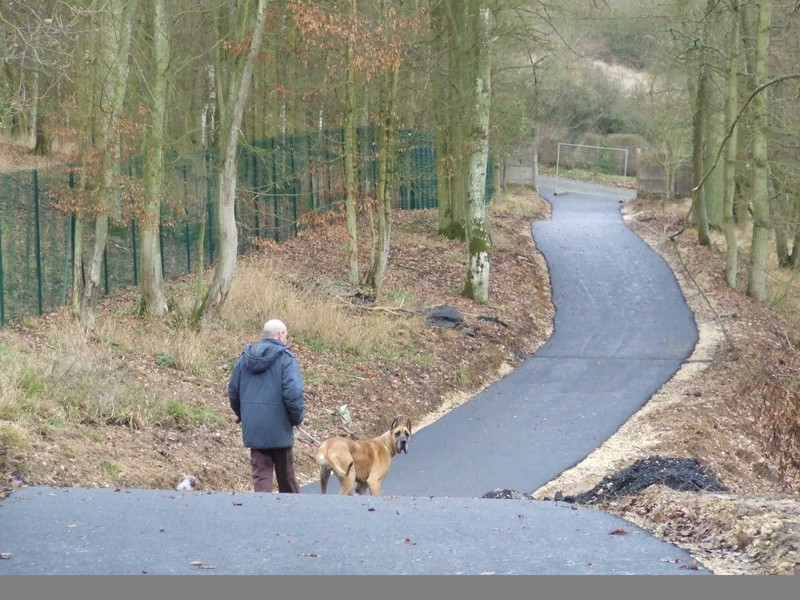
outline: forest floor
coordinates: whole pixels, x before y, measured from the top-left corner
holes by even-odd
[[[538,490],[518,490],[539,499],[576,495],[594,490],[591,502],[689,551],[698,563],[718,574],[790,574],[800,567],[800,469],[779,447],[792,408],[781,403],[786,391],[772,382],[793,379],[800,371],[799,332],[782,303],[759,303],[724,282],[724,246],[699,247],[689,229],[673,242],[668,239],[686,215],[687,201],[634,200],[623,208],[625,222],[672,266],[700,330],[700,342],[683,368],[606,443],[575,467]],[[393,225],[392,252],[381,297],[369,299],[348,295],[351,310],[380,311],[400,327],[410,319],[420,322],[413,341],[424,360],[402,364],[390,361],[355,362],[344,380],[330,351],[290,340],[305,373],[318,375],[307,379],[307,419],[296,445],[297,468],[302,484],[316,479],[313,455],[316,445],[305,433],[318,439],[336,433],[364,439],[383,432],[395,414],[410,416],[416,432],[513,369],[552,335],[553,312],[547,267],[530,234],[531,220],[549,218],[549,205],[534,192],[517,192],[517,208],[492,210],[493,256],[489,305],[478,306],[457,294],[467,268],[462,245],[437,238],[434,211],[397,211]],[[198,375],[159,363],[137,338],[143,328],[135,315],[136,293],[132,291],[102,300],[99,321],[115,321],[113,352],[99,353],[97,369],[148,390],[160,390],[206,411],[215,411],[220,418],[189,425],[179,422],[140,427],[83,422],[74,427],[32,427],[25,444],[4,446],[0,435],[0,496],[21,485],[174,488],[185,474],[193,474],[202,490],[250,490],[249,463],[225,395],[228,371],[243,342],[257,339],[258,331],[243,331],[224,350],[216,376]],[[347,279],[341,237],[337,234],[292,239],[268,252],[295,286],[312,287],[312,293],[342,296],[340,282]],[[650,466],[681,458],[691,459],[728,489],[724,492],[682,491],[670,487],[668,479],[631,494],[614,494],[628,467],[648,458]],[[58,339],[69,330],[65,310],[0,330],[0,349],[12,346],[38,352],[72,342]],[[464,315],[464,322],[453,330],[426,326],[424,307],[451,305]],[[28,157],[14,146],[0,143],[0,172],[31,167]],[[26,424],[5,422],[0,413],[0,432],[23,429]],[[352,420],[344,422],[338,409],[346,405]],[[167,338],[176,332],[162,329],[154,334]],[[646,474],[657,483],[659,471]],[[406,306],[398,298],[415,299]]]

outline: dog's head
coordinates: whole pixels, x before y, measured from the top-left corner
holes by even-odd
[[[392,422],[390,429],[395,451],[395,453],[407,453],[408,442],[409,442],[411,435],[411,423],[410,419],[403,420],[401,416],[396,416]]]

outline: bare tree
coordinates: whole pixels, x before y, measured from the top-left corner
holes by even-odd
[[[226,65],[229,70],[225,94],[219,101],[222,107],[220,119],[222,133],[219,151],[220,172],[219,179],[218,202],[219,252],[212,281],[195,308],[191,322],[205,328],[216,319],[229,293],[235,274],[238,249],[238,232],[235,217],[235,204],[237,184],[236,169],[238,143],[245,105],[249,95],[255,65],[262,46],[267,15],[268,0],[258,0],[254,16],[251,0],[239,4],[234,16],[240,18],[225,45]],[[248,51],[242,62],[244,50]]]
[[[466,228],[469,259],[467,275],[462,294],[480,303],[488,302],[489,292],[490,258],[491,245],[486,204],[486,188],[488,156],[489,125],[491,102],[491,75],[490,42],[491,12],[480,0],[473,0],[469,2],[471,11],[469,16],[473,50],[463,68],[470,73],[473,86],[471,93],[467,124],[467,146],[469,157]]]
[[[730,11],[730,27],[727,45],[728,60],[727,83],[727,92],[725,102],[725,129],[731,131],[725,150],[725,159],[723,167],[724,179],[724,193],[723,222],[726,241],[726,267],[725,276],[727,284],[732,288],[736,288],[738,268],[738,231],[734,214],[736,163],[738,147],[738,128],[736,122],[739,90],[738,81],[738,76],[740,40],[740,21],[739,0],[732,0]]]
[[[768,151],[767,132],[768,106],[766,94],[758,94],[753,101],[753,135],[752,146],[753,161],[751,181],[751,201],[753,209],[753,229],[751,251],[751,267],[749,275],[747,294],[761,301],[766,301],[768,297],[767,282],[767,261],[770,227],[770,206],[768,172]],[[767,65],[770,37],[771,13],[771,0],[760,0],[757,4],[757,26],[753,75],[756,87],[767,81],[768,69]]]
[[[358,229],[357,224],[358,204],[358,184],[356,171],[357,137],[358,118],[356,84],[356,47],[357,41],[354,29],[357,15],[357,0],[349,0],[348,5],[350,26],[346,34],[345,51],[345,97],[343,138],[344,146],[344,169],[345,207],[347,234],[348,279],[351,284],[358,285],[360,276],[358,253]]]
[[[160,235],[161,211],[164,176],[164,141],[170,49],[168,24],[166,10],[166,0],[153,0],[150,18],[153,74],[150,80],[149,124],[144,149],[144,181],[145,201],[143,217],[140,221],[141,225],[140,245],[141,251],[141,268],[140,289],[142,302],[145,310],[148,314],[161,316],[166,314],[168,309],[164,290]]]
[[[42,155],[50,153],[50,134],[46,125],[52,120],[55,126],[58,115],[52,115],[55,102],[50,100],[53,90],[68,77],[68,73],[74,61],[80,18],[69,4],[52,0],[41,0],[34,2],[23,0],[6,0],[0,8],[0,99],[0,126],[11,130],[12,134],[27,144],[33,139],[33,153]]]
[[[387,54],[382,57],[382,67],[379,75],[378,148],[376,160],[378,173],[376,190],[372,261],[367,273],[365,283],[376,291],[380,288],[388,262],[392,221],[392,205],[391,191],[393,187],[396,149],[396,108],[399,73],[401,62],[400,43],[397,37],[396,24],[390,15],[388,2],[382,0],[381,5],[379,36],[380,45],[387,49]]]
[[[466,4],[439,0],[433,2],[432,17],[434,44],[434,59],[437,63],[439,71],[434,81],[435,91],[435,145],[439,223],[438,227],[440,235],[453,239],[465,240],[465,198],[466,192],[465,171],[463,167],[464,153],[464,139],[463,120],[466,108],[464,102],[468,95],[463,78],[464,70],[458,65],[466,59]]]
[[[93,249],[80,309],[81,322],[86,330],[94,330],[96,325],[96,308],[100,291],[103,265],[111,213],[115,210],[117,189],[115,179],[119,157],[119,137],[116,129],[121,115],[128,80],[128,58],[131,40],[133,17],[137,2],[133,0],[108,0],[98,3],[98,45],[95,77],[99,84],[96,105],[96,125],[94,139],[94,151],[100,160],[96,186],[94,190],[96,214]],[[75,270],[81,273],[83,266],[80,257],[76,254]]]
[[[697,229],[698,243],[704,246],[709,246],[710,242],[705,194],[704,181],[705,159],[708,128],[707,124],[710,107],[710,66],[708,57],[709,51],[711,20],[710,16],[713,11],[716,0],[707,0],[706,18],[704,18],[700,38],[698,42],[696,81],[692,91],[694,98],[692,129],[693,134],[692,165],[693,186],[692,193],[692,216]]]

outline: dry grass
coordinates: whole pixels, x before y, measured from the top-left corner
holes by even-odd
[[[260,256],[242,260],[237,268],[237,277],[226,302],[224,321],[227,328],[240,331],[257,331],[267,319],[278,316],[287,324],[291,336],[301,338],[310,346],[343,350],[364,356],[388,350],[402,352],[411,329],[397,330],[396,323],[380,310],[354,313],[347,298],[333,290],[320,288],[323,284],[289,272],[279,260],[264,258]]]
[[[0,333],[0,384],[0,415],[4,420],[28,423],[34,430],[53,420],[69,423],[101,423],[139,428],[169,420],[214,419],[178,404],[151,387],[144,376],[138,377],[122,367],[128,357],[148,355],[156,366],[172,369],[176,372],[215,380],[228,374],[232,358],[237,356],[244,344],[254,340],[266,319],[279,315],[290,327],[290,335],[315,352],[329,351],[361,360],[376,356],[398,362],[412,359],[410,336],[420,323],[411,319],[400,323],[381,311],[355,311],[329,293],[320,293],[311,286],[292,278],[278,262],[260,257],[242,259],[220,322],[202,333],[184,326],[194,299],[194,285],[189,281],[170,284],[171,302],[177,308],[169,318],[159,321],[141,319],[124,308],[126,299],[120,297],[114,318],[102,318],[96,334],[88,335],[63,310],[48,316],[49,332],[34,348],[25,348],[26,340],[11,327]]]
[[[172,370],[176,377],[195,377],[211,382],[224,381],[244,345],[256,340],[266,319],[279,316],[289,326],[290,336],[301,347],[295,351],[327,356],[328,369],[308,368],[305,378],[313,385],[342,386],[353,380],[356,365],[376,359],[392,365],[425,361],[412,342],[421,327],[420,319],[398,318],[405,311],[422,311],[422,303],[408,290],[393,290],[378,307],[354,306],[351,290],[332,288],[334,280],[312,279],[292,269],[278,254],[260,253],[239,259],[237,273],[219,321],[201,332],[187,326],[195,300],[197,285],[190,277],[166,284],[171,313],[163,319],[146,319],[136,314],[135,291],[105,300],[96,332],[87,335],[66,309],[53,312],[37,322],[34,337],[24,324],[0,329],[0,433],[11,440],[51,435],[54,430],[84,426],[118,425],[138,429],[172,423],[213,422],[220,417],[219,413],[170,396],[168,390],[148,380],[159,369]],[[130,369],[129,362],[141,363],[142,357],[153,366]]]

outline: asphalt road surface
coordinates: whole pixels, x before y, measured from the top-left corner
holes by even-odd
[[[593,508],[559,502],[480,498],[484,493],[502,488],[530,493],[584,458],[620,427],[680,366],[698,342],[694,319],[667,264],[621,223],[620,205],[634,195],[628,190],[562,181],[541,180],[539,192],[553,204],[552,220],[532,224],[533,234],[549,265],[556,311],[554,335],[535,355],[528,358],[519,368],[434,423],[414,433],[407,454],[396,457],[381,496],[341,497],[334,476],[324,497],[315,482],[304,487],[299,495],[161,490],[28,487],[13,492],[0,505],[0,574],[133,575],[139,574],[366,575],[414,575],[497,574],[682,575],[709,574],[702,567],[694,569],[689,554],[626,521]]]

